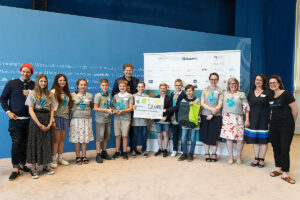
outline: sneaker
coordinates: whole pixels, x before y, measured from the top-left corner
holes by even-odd
[[[111,160],[111,158],[108,154],[107,151],[102,151],[101,154],[102,158],[107,160]]]
[[[128,160],[128,157],[127,152],[123,152],[123,160]]]
[[[53,162],[51,164],[50,162],[50,167],[53,168],[57,168],[57,157],[56,156],[52,156],[52,158]]]
[[[99,163],[103,163],[102,154],[101,153],[97,153],[96,158],[96,162]]]
[[[132,159],[133,158],[136,158],[136,152],[134,150],[131,154]]]
[[[164,149],[163,152],[163,157],[167,157],[168,155],[167,149]]]
[[[193,155],[194,154],[190,153],[187,155],[187,159],[189,163],[190,162],[194,160]]]
[[[148,154],[145,152],[142,153],[143,157],[148,158]]]
[[[136,155],[141,155],[142,153],[138,151],[136,151]]]
[[[10,176],[9,177],[9,181],[12,181],[17,178],[20,173],[21,172],[14,172],[16,171],[12,172]]]
[[[187,154],[182,154],[178,159],[178,161],[183,161],[187,159]]]
[[[23,166],[23,168],[19,167],[19,170],[23,172],[30,172],[32,170],[30,169],[26,166]]]
[[[31,170],[31,171],[30,174],[31,172],[31,177],[34,179],[38,179],[39,178],[36,168],[35,170]]]
[[[53,175],[54,174],[54,170],[53,172],[52,169],[49,167],[45,168],[43,168],[43,172],[48,174],[49,175]]]
[[[176,157],[177,155],[177,151],[172,151],[171,156],[172,157]]]
[[[153,155],[158,156],[164,151],[161,149],[160,149]]]
[[[58,162],[60,165],[68,166],[69,164],[70,163],[62,158],[60,158],[59,157]]]
[[[112,155],[112,160],[114,160],[120,156],[120,152],[115,152],[113,156]]]

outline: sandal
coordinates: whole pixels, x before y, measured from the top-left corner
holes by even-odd
[[[276,177],[282,175],[282,172],[274,171],[270,173],[271,178],[272,177]]]
[[[213,162],[217,162],[217,154],[213,154],[211,155],[216,157],[215,158],[211,158],[212,163]]]
[[[281,177],[281,179],[291,184],[295,184],[297,182],[295,180],[288,176],[289,177]]]
[[[260,168],[262,168],[266,165],[264,164],[260,164],[260,161],[264,162],[265,159],[261,158],[259,158],[259,163],[258,161],[257,166]]]
[[[89,159],[88,161],[87,157],[82,157],[82,161],[84,164],[88,164],[89,163]]]
[[[259,165],[259,162],[260,158],[255,157],[255,161],[259,161],[256,163],[252,162],[250,165],[253,167],[255,167]]]
[[[206,157],[205,160],[207,162],[211,162],[210,154],[208,153],[206,153],[205,156],[209,155],[208,156],[210,157]]]
[[[81,165],[82,163],[82,158],[80,157],[76,157],[76,164],[77,164]]]

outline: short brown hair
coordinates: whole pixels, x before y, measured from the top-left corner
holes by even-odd
[[[139,84],[143,84],[145,88],[145,83],[141,81],[139,81],[137,85],[138,87]]]
[[[103,78],[100,79],[100,84],[105,83],[109,84],[109,81],[107,79]]]
[[[185,87],[185,91],[189,89],[192,89],[194,92],[194,86],[190,84],[189,84]]]
[[[239,82],[236,78],[232,77],[228,79],[227,84],[227,90],[230,91],[230,86],[229,88],[230,82],[234,81],[237,85],[237,90],[239,90]]]
[[[159,85],[159,89],[161,86],[165,86],[167,89],[168,87],[166,83],[162,83]]]
[[[174,83],[179,82],[183,83],[184,82],[180,79],[176,79]]]
[[[127,86],[128,85],[128,81],[124,80],[125,79],[121,79],[118,81],[118,85],[123,84],[125,84]]]
[[[276,79],[279,85],[279,89],[284,90],[284,85],[280,76],[278,75],[272,75],[269,79],[270,82],[270,79]]]
[[[124,70],[128,67],[132,68],[132,71],[134,69],[133,65],[129,63],[123,65],[123,70]]]

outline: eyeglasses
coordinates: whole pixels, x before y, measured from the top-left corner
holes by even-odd
[[[229,83],[229,85],[237,85],[237,83]]]
[[[210,79],[208,80],[214,81],[218,81],[218,79]]]
[[[275,85],[279,82],[269,82],[269,85]]]

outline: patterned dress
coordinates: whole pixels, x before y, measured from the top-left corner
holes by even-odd
[[[243,116],[245,112],[249,112],[250,110],[248,102],[244,92],[239,92],[232,94],[230,92],[226,91],[225,93],[224,91],[223,111],[222,118],[222,126],[221,133],[220,137],[225,139],[234,140],[243,140],[244,138],[244,123]]]

